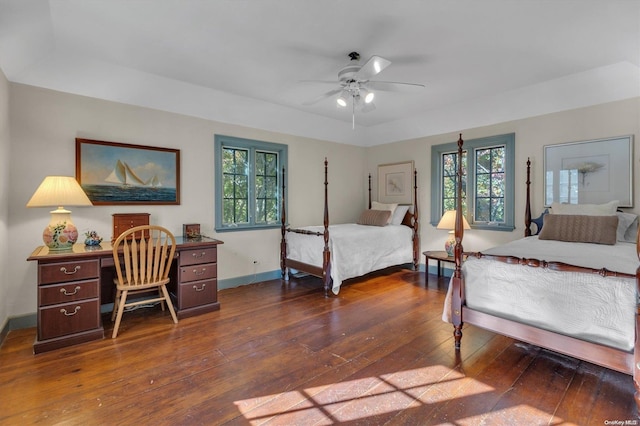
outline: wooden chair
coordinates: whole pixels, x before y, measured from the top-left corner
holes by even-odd
[[[113,244],[113,254],[116,270],[115,284],[117,289],[111,319],[115,321],[112,338],[116,338],[124,309],[128,307],[142,305],[160,301],[163,311],[165,301],[175,323],[179,323],[166,286],[170,282],[169,274],[176,247],[176,243],[174,235],[164,227],[153,225],[142,225],[130,229],[122,233]],[[151,298],[136,298],[127,303],[127,298],[138,293],[151,293]],[[157,289],[157,297],[153,297],[153,288]]]

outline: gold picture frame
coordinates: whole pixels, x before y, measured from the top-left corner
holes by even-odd
[[[412,204],[413,200],[412,182],[412,178],[414,170],[414,162],[411,161],[396,163],[378,165],[378,201],[382,203]]]

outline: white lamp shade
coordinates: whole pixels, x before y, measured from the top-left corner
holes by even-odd
[[[67,206],[91,206],[92,203],[75,178],[67,176],[47,176],[37,189],[27,204],[26,207],[44,207]]]
[[[439,229],[454,230],[455,228],[456,214],[456,210],[449,210],[444,213],[436,228]],[[463,223],[463,229],[471,229],[465,217],[462,217]]]

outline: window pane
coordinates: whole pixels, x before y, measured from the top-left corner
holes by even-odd
[[[481,222],[504,222],[504,198],[506,186],[504,168],[505,160],[505,149],[502,145],[498,147],[476,149],[476,184],[475,193],[476,197],[475,202],[476,207],[474,221]]]
[[[279,222],[278,197],[278,156],[276,153],[256,151],[256,198],[255,202],[256,208],[256,223],[262,224]]]
[[[488,197],[490,193],[490,189],[491,181],[489,174],[478,174],[476,177],[476,187],[477,185],[476,193],[477,197]]]
[[[445,211],[456,209],[457,189],[457,180],[458,162],[457,160],[458,156],[457,152],[453,153],[446,153],[442,154],[442,168],[443,174],[441,178],[442,180],[442,209],[441,216]],[[462,194],[463,202],[462,206],[463,212],[466,216],[466,203],[464,199],[466,196],[466,164],[467,152],[463,150],[462,157],[463,166],[462,169],[463,174],[462,179]]]
[[[504,222],[505,218],[504,211],[504,198],[499,198],[497,199],[495,198],[491,200],[491,221],[496,222]]]
[[[486,222],[490,221],[490,198],[476,198],[476,202],[475,221],[481,221]]]

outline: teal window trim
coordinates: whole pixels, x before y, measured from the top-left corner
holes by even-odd
[[[466,166],[467,174],[466,202],[467,208],[466,218],[472,229],[477,229],[503,231],[513,231],[515,227],[515,133],[506,134],[464,141],[463,149],[467,152],[466,158],[467,162]],[[475,177],[476,161],[475,150],[492,148],[498,146],[505,146],[505,165],[504,222],[498,223],[475,222],[473,215],[475,208],[476,181]],[[431,215],[430,222],[433,226],[437,225],[443,214],[442,173],[442,154],[457,152],[457,142],[445,144],[435,145],[431,147]]]
[[[214,139],[215,191],[215,231],[220,232],[227,232],[277,228],[281,227],[282,201],[282,169],[287,170],[288,160],[288,145],[215,134]],[[249,219],[247,223],[223,224],[223,152],[224,148],[235,148],[249,151],[249,171],[248,175],[249,181],[248,187],[249,191]],[[263,224],[255,223],[256,199],[256,151],[278,153],[278,182],[277,186],[278,208],[278,222]],[[287,206],[287,198],[285,193],[285,209]],[[287,177],[285,172],[285,186]]]

